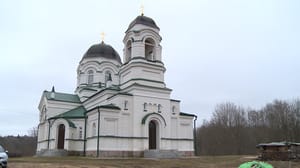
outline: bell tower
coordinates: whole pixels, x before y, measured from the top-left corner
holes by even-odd
[[[142,15],[138,16],[134,21],[132,21],[125,33],[127,33],[126,34],[123,40],[124,46],[124,59],[125,63],[129,62],[131,59],[135,59],[137,57],[142,57],[149,61],[161,61],[161,48],[160,43],[162,38],[159,34],[159,28],[151,18],[147,17],[142,14]]]
[[[142,13],[141,15],[136,17],[130,24],[128,28],[125,33],[125,36],[123,40],[124,46],[123,53],[123,57],[124,63],[121,68],[120,73],[120,80],[121,88],[124,88],[134,83],[153,86],[158,87],[165,87],[164,80],[164,74],[165,70],[166,70],[162,61],[161,54],[162,47],[161,47],[160,43],[162,39],[159,33],[160,30],[152,18],[147,17]]]

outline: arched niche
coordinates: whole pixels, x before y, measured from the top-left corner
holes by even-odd
[[[146,60],[154,61],[155,59],[155,41],[151,38],[146,38],[145,42],[144,40],[145,48],[145,56]]]
[[[129,62],[131,60],[132,56],[132,41],[130,40],[128,40],[126,44],[125,52],[126,50],[125,55],[125,62]]]

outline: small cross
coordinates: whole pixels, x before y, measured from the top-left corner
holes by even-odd
[[[105,33],[103,31],[101,34],[102,43],[103,42],[105,37]]]
[[[144,13],[144,5],[141,5],[140,10],[141,10],[141,14],[143,17]]]

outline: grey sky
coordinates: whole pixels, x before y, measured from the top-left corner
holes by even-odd
[[[299,76],[300,68],[300,1],[296,0],[189,0],[184,1],[168,0],[143,1],[145,8],[145,15],[154,19],[161,30],[163,53],[163,60],[167,69],[165,76],[165,81],[168,87],[173,89],[172,98],[181,100],[181,111],[197,114],[199,119],[198,124],[204,119],[209,119],[216,104],[228,101],[247,107],[259,108],[274,99],[292,99],[300,96],[300,80]],[[1,84],[0,113],[1,117],[0,128],[0,135],[7,135],[26,134],[31,127],[37,126],[39,116],[37,107],[43,90],[50,90],[54,84],[56,91],[62,92],[73,93],[76,83],[76,69],[81,58],[88,48],[92,45],[100,42],[100,34],[103,30],[106,34],[105,42],[113,46],[122,57],[123,45],[122,41],[129,23],[140,13],[139,9],[142,2],[138,0],[132,0],[128,1],[120,0],[101,1],[97,0],[77,1],[73,0],[68,1],[54,0],[49,1],[31,0],[22,1],[6,0],[0,0],[0,64]]]

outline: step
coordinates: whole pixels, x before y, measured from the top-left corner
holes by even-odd
[[[38,154],[35,155],[39,156],[44,157],[51,157],[64,156],[68,156],[68,152],[67,150],[59,149],[45,149],[43,150],[42,150],[36,153]]]
[[[157,149],[153,150],[145,150],[144,153],[144,158],[179,158],[180,156],[180,152],[179,154],[178,150],[160,150]]]

